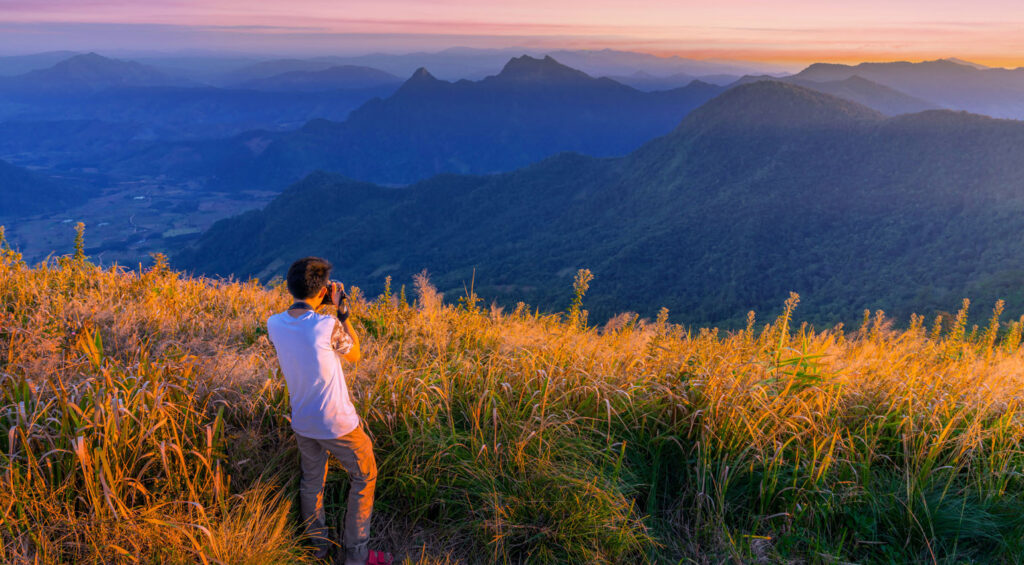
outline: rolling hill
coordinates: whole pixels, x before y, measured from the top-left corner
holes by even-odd
[[[820,323],[855,322],[863,308],[882,309],[898,316],[955,309],[964,295],[988,304],[1005,297],[1012,317],[1024,312],[1024,255],[1019,254],[1024,229],[1024,123],[949,111],[933,111],[888,118],[869,108],[797,86],[776,82],[757,82],[729,90],[687,116],[675,130],[623,158],[599,159],[565,153],[513,172],[491,176],[441,175],[406,188],[385,188],[319,172],[295,184],[264,209],[218,223],[193,248],[177,255],[175,263],[202,273],[277,276],[295,256],[322,253],[337,264],[339,275],[373,293],[387,274],[400,281],[426,267],[444,292],[459,293],[475,275],[476,291],[488,300],[524,299],[543,308],[562,308],[569,302],[572,273],[583,267],[596,273],[587,302],[595,316],[608,316],[627,306],[648,317],[666,305],[680,322],[740,326],[748,310],[775,311],[791,290],[802,295],[802,317]]]

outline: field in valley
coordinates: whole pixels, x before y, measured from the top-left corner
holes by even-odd
[[[230,193],[205,191],[188,184],[144,178],[114,183],[98,190],[97,194],[82,204],[57,212],[12,219],[7,235],[8,242],[31,262],[40,261],[53,252],[70,252],[76,222],[85,222],[89,231],[89,253],[94,262],[104,265],[118,264],[133,266],[151,253],[167,253],[180,248],[196,238],[218,220],[264,206],[275,194],[271,192],[253,191]]]

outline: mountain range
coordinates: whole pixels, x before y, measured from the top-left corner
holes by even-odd
[[[817,63],[808,67],[793,77],[798,80],[819,82],[843,80],[856,76],[888,86],[907,94],[947,108],[963,110],[1003,118],[1024,119],[1024,68],[1012,69],[989,68],[956,59],[941,59],[917,63],[903,62],[879,63],[864,63],[857,65],[845,65]]]
[[[237,83],[236,88],[255,90],[309,92],[350,89],[360,89],[390,86],[397,88],[402,81],[399,77],[374,68],[349,65],[339,65],[320,70],[293,70],[263,78],[257,78]]]
[[[640,90],[649,92],[661,90],[668,90],[684,86],[696,80],[721,86],[731,86],[743,77],[735,75],[721,74],[696,76],[686,73],[677,73],[665,76],[655,75],[642,71],[637,71],[628,75],[607,75],[613,80]]]
[[[623,155],[650,139],[670,131],[686,113],[720,93],[724,88],[695,81],[686,87],[662,92],[645,93],[606,78],[593,78],[550,57],[540,59],[524,56],[509,60],[500,73],[479,81],[444,82],[421,68],[389,98],[371,100],[350,114],[346,121],[315,120],[294,131],[277,133],[262,131],[248,132],[232,139],[157,145],[117,166],[122,172],[145,171],[162,158],[160,175],[208,178],[208,186],[220,189],[259,188],[279,189],[318,168],[369,181],[403,185],[441,172],[488,173],[514,169],[562,151],[574,151],[597,156]]]
[[[867,106],[889,116],[919,112],[931,109],[940,109],[938,105],[904,93],[884,85],[854,75],[840,80],[820,81],[804,80],[794,77],[747,76],[738,80],[734,85],[744,84],[764,80],[785,82],[835,96]]]
[[[525,54],[535,58],[550,56],[569,66],[579,69],[593,76],[626,76],[638,71],[656,76],[667,76],[683,73],[696,78],[706,75],[731,75],[737,77],[747,74],[772,73],[783,72],[783,68],[767,64],[736,61],[710,61],[691,59],[676,56],[662,57],[648,54],[607,49],[597,50],[546,50],[515,48],[509,49],[482,49],[455,47],[436,52],[420,52],[401,54],[376,53],[354,56],[325,56],[300,59],[274,59],[247,64],[212,79],[217,85],[236,84],[243,81],[264,78],[290,71],[316,71],[339,65],[351,65],[376,68],[399,76],[408,76],[421,67],[429,68],[435,75],[443,80],[456,81],[462,79],[478,80],[494,74],[511,58]]]
[[[294,257],[316,253],[330,258],[347,282],[377,293],[386,274],[405,282],[411,274],[428,268],[440,289],[456,296],[473,281],[478,295],[508,305],[522,299],[545,310],[565,308],[571,298],[571,278],[578,268],[590,268],[596,276],[585,302],[596,321],[629,306],[650,317],[665,305],[680,322],[737,327],[750,309],[772,316],[791,290],[801,293],[801,318],[822,324],[858,322],[861,309],[883,309],[895,316],[955,309],[965,295],[986,306],[1003,297],[1013,317],[1024,311],[1024,254],[1024,123],[944,110],[934,110],[888,118],[870,108],[792,84],[762,80],[728,90],[686,116],[673,131],[618,159],[561,154],[513,172],[487,176],[440,175],[405,188],[389,188],[318,172],[289,187],[266,208],[217,223],[195,246],[176,255],[175,264],[206,274],[280,276]]]
[[[51,67],[29,71],[25,73],[0,79],[0,92],[48,93],[52,92],[65,93],[69,90],[94,92],[112,88],[143,87],[196,86],[190,81],[170,76],[152,67],[137,62],[112,59],[93,53],[88,53],[74,56],[58,62]]]
[[[118,131],[127,128],[148,131],[148,137],[164,140],[173,139],[226,137],[257,128],[275,130],[295,128],[314,118],[342,120],[355,108],[372,98],[389,95],[401,84],[398,79],[374,69],[342,69],[311,77],[279,77],[279,87],[218,88],[175,77],[148,65],[113,59],[91,53],[73,56],[49,67],[7,77],[0,76],[0,122],[32,122],[41,124],[40,136],[57,127],[45,123],[91,121],[117,124]],[[27,138],[6,138],[0,142],[31,145],[40,142],[34,135]],[[60,144],[62,139],[49,139],[48,144]]]

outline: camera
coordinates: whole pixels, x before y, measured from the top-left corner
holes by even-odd
[[[341,286],[340,281],[332,280],[327,283],[327,291],[321,304],[324,305],[333,305],[333,291],[336,286]],[[344,302],[348,297],[348,296],[343,289],[340,293],[340,302]]]

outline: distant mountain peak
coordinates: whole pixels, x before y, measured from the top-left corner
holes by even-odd
[[[869,84],[874,85],[878,84],[857,74],[854,74],[847,78],[842,80],[841,83],[852,85],[865,85]]]
[[[413,81],[437,81],[436,77],[429,72],[425,67],[419,67],[408,80]]]
[[[69,68],[74,67],[78,68],[87,67],[97,67],[99,66],[112,67],[124,65],[130,65],[131,63],[106,57],[93,52],[83,54],[75,55],[56,64],[53,68]]]
[[[815,126],[834,126],[858,122],[879,121],[885,118],[882,114],[865,106],[800,86],[774,80],[761,80],[732,88],[695,111],[682,122],[680,129],[704,129],[717,126],[746,128],[764,126],[788,128]]]
[[[65,61],[82,60],[111,60],[110,58],[100,55],[93,51],[87,52],[87,53],[75,55],[70,57]]]
[[[94,52],[90,52],[72,56],[54,65],[51,69],[56,70],[65,69],[88,70],[100,72],[132,72],[136,73],[143,72],[153,76],[165,76],[153,67],[134,61],[118,59],[107,57]]]
[[[523,55],[511,59],[495,78],[504,81],[543,81],[548,82],[553,81],[560,82],[588,80],[593,78],[583,72],[560,63],[549,55],[539,58],[535,58],[528,55]]]
[[[439,80],[424,67],[420,67],[400,86],[394,95],[400,95],[420,92],[426,90],[433,90],[439,86],[451,84],[446,81]]]
[[[941,59],[939,60],[960,65],[965,66],[972,67],[976,69],[982,70],[991,68],[991,67],[984,65],[968,61],[959,58],[952,57],[948,58]]]
[[[41,87],[50,89],[73,88],[97,89],[120,86],[125,87],[181,85],[186,81],[175,79],[152,67],[137,62],[109,58],[92,52],[72,56],[48,68],[35,70],[15,78],[28,86]]]

